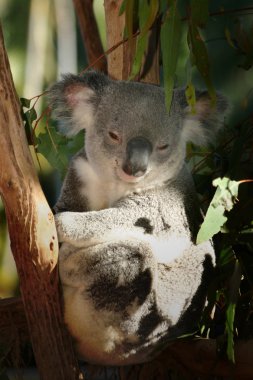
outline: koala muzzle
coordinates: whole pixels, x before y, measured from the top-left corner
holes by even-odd
[[[126,149],[126,158],[123,164],[122,170],[128,175],[136,177],[141,177],[147,171],[150,154],[152,153],[152,144],[146,139],[142,137],[136,137],[128,141]]]

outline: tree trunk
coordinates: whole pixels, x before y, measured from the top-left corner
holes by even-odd
[[[80,378],[77,363],[72,349],[71,340],[64,326],[59,293],[57,266],[58,250],[57,236],[53,216],[42,191],[33,165],[26,139],[23,124],[20,115],[20,107],[14,87],[7,56],[4,45],[2,30],[0,29],[0,147],[0,191],[5,208],[13,255],[15,260],[20,281],[20,288],[34,353],[41,379],[48,380],[68,380]]]
[[[134,37],[131,44],[127,39],[108,55],[107,62],[108,60],[108,75],[114,79],[123,80],[127,80],[130,74],[134,56],[136,37]],[[120,17],[119,13],[122,2],[121,0],[104,0],[106,25],[107,47],[109,49],[118,44],[119,42],[124,40],[125,20],[125,16],[124,12]],[[157,22],[149,35],[149,43],[148,50],[143,62],[143,67],[141,71],[139,79],[143,82],[158,84],[160,83],[159,58],[158,34],[159,32]]]
[[[81,33],[89,64],[95,64],[92,66],[96,69],[105,73],[107,72],[107,67],[106,56],[102,57],[104,52],[97,25],[93,9],[93,0],[73,0],[78,20]],[[100,56],[101,60],[97,60]]]
[[[119,16],[120,7],[122,2],[121,0],[105,0],[104,3],[105,11],[106,27],[107,47],[110,48],[116,45],[116,44],[124,39],[125,15],[123,14]],[[133,52],[134,42],[130,48],[130,44],[126,41],[109,54],[107,58],[108,66],[108,75],[114,79],[123,80],[127,80],[130,73],[133,56]]]

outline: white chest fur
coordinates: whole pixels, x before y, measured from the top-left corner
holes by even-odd
[[[82,186],[80,190],[81,194],[87,198],[91,210],[99,210],[110,207],[118,200],[123,197],[130,193],[129,187],[122,181],[118,181],[110,179],[106,179],[99,177],[87,160],[81,157],[80,157],[75,160],[74,166],[79,179],[81,180]]]

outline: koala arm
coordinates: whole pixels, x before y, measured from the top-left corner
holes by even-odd
[[[63,212],[55,215],[55,219],[59,241],[62,242],[67,242],[77,246],[84,246],[86,241],[89,246],[94,240],[94,244],[98,244],[100,240],[102,240],[105,235],[109,238],[111,231],[115,235],[115,231],[130,228],[134,226],[139,217],[135,207],[128,208],[126,204],[125,207],[109,208],[98,211],[80,212]]]

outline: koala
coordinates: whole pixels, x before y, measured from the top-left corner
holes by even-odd
[[[64,297],[65,321],[75,343],[78,354],[87,362],[104,365],[126,365],[148,361],[154,357],[175,338],[194,331],[205,302],[208,283],[212,275],[215,262],[215,253],[211,240],[196,246],[195,239],[202,219],[192,178],[185,165],[186,143],[207,144],[220,128],[227,105],[225,99],[218,94],[215,107],[206,92],[197,92],[195,112],[191,112],[186,102],[184,90],[175,88],[170,112],[166,109],[164,90],[158,86],[126,81],[115,81],[98,72],[91,71],[79,76],[67,74],[49,90],[49,99],[53,117],[59,121],[61,131],[68,136],[72,136],[85,129],[85,146],[71,160],[55,209],[55,219],[60,243],[59,270]]]

